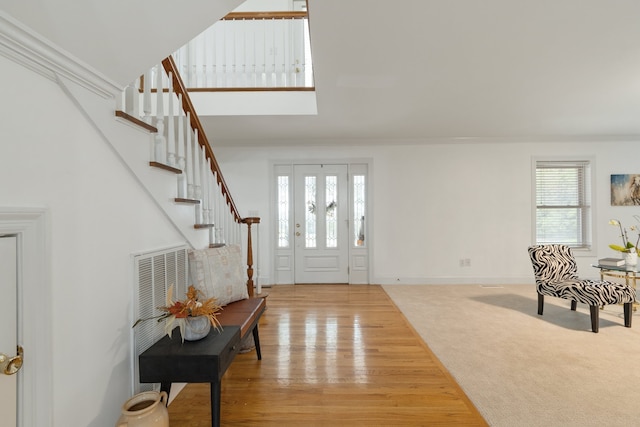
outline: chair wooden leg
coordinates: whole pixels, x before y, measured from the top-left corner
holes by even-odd
[[[624,317],[625,327],[631,327],[632,319],[633,302],[628,302],[630,303],[624,303]]]
[[[573,300],[571,302],[571,309],[572,311],[576,311],[577,307],[577,301]]]
[[[538,293],[538,315],[542,315],[543,313],[544,299],[544,295]]]
[[[598,333],[599,329],[599,307],[596,305],[591,305],[590,308],[590,314],[591,320],[592,330],[594,333]]]

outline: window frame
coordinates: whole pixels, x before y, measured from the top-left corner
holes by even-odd
[[[584,190],[583,197],[587,200],[586,204],[589,212],[587,223],[583,225],[580,231],[583,237],[584,246],[570,246],[575,256],[595,256],[597,246],[595,229],[596,219],[596,207],[595,164],[595,160],[593,157],[573,156],[571,157],[567,156],[561,157],[555,156],[553,157],[532,157],[532,221],[531,240],[534,245],[539,244],[537,238],[537,214],[538,210],[537,199],[537,173],[539,165],[546,163],[573,164],[577,167],[581,164],[586,164],[585,169],[588,171],[584,178],[583,184]]]

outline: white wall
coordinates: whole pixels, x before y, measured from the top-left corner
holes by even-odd
[[[583,277],[596,278],[598,271],[589,265],[599,258],[618,255],[607,246],[618,241],[617,232],[608,223],[609,218],[617,218],[630,226],[640,207],[610,207],[610,174],[640,172],[636,142],[483,143],[406,145],[393,141],[388,145],[350,146],[346,140],[343,145],[324,147],[216,148],[216,155],[239,209],[259,210],[261,216],[259,281],[267,286],[273,276],[272,251],[274,228],[269,199],[270,162],[282,160],[372,158],[370,177],[373,190],[368,241],[371,246],[371,283],[489,283],[533,283],[533,273],[526,249],[532,242],[532,156],[568,156],[591,157],[595,159],[596,196],[594,202],[596,256],[578,258],[579,272]],[[460,258],[470,258],[470,267],[460,267]]]
[[[130,395],[130,356],[131,310],[133,274],[131,254],[186,243],[184,239],[118,158],[57,84],[0,56],[0,66],[5,83],[0,111],[2,126],[0,165],[0,207],[42,207],[48,210],[48,239],[50,243],[50,270],[52,320],[40,326],[53,337],[52,353],[37,356],[51,359],[53,382],[53,411],[54,427],[101,427],[115,425],[121,406]],[[113,115],[114,100],[96,100],[104,106],[104,115]],[[114,121],[114,126],[124,126]]]

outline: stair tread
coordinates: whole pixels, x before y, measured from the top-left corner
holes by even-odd
[[[172,172],[178,174],[182,174],[182,170],[166,164],[154,161],[150,161],[149,164],[150,166],[158,168]]]
[[[158,132],[157,128],[153,126],[148,124],[141,120],[125,112],[120,110],[116,110],[115,115],[116,117],[127,121],[145,129],[152,133],[156,133]]]
[[[202,202],[198,199],[184,198],[174,198],[175,202],[180,203],[199,204]]]

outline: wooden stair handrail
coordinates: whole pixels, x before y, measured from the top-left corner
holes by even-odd
[[[263,12],[232,12],[224,16],[221,20],[240,20],[251,19],[258,20],[281,19],[304,19],[308,18],[308,12],[304,11],[267,11]]]
[[[171,72],[172,78],[173,88],[176,93],[182,95],[182,107],[185,113],[190,112],[190,124],[192,128],[198,130],[198,143],[202,146],[205,151],[206,156],[211,162],[211,171],[215,173],[217,182],[221,187],[222,192],[225,197],[228,204],[235,219],[238,223],[242,222],[242,218],[232,198],[208,139],[190,98],[187,90],[181,78],[174,60],[172,56],[170,56],[161,61],[167,75]]]

